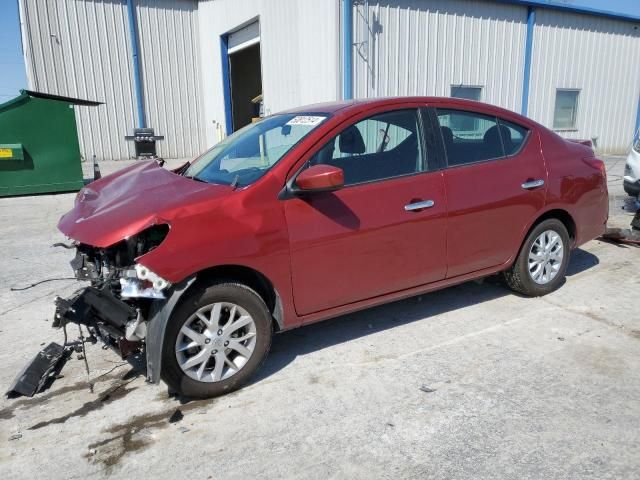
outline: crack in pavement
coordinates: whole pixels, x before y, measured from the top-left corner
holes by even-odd
[[[584,311],[579,309],[561,305],[542,297],[543,301],[555,307],[568,312],[580,315],[603,324],[607,326],[621,331],[625,334],[633,338],[640,339],[639,335],[635,334],[636,330],[627,330],[623,324],[618,324],[590,310]]]

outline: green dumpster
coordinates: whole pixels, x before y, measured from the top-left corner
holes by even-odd
[[[83,177],[74,109],[74,105],[96,106],[102,103],[24,90],[19,96],[5,103],[0,105],[0,196],[58,192],[79,190],[83,185]]]

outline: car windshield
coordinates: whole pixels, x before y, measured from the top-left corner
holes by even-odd
[[[232,185],[240,187],[250,185],[261,177],[283,157],[291,148],[325,120],[328,115],[315,113],[311,115],[287,114],[274,115],[242,128],[213,147],[198,158],[184,171],[184,176],[209,183]]]

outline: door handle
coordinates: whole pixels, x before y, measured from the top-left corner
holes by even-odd
[[[404,206],[404,210],[407,211],[413,211],[420,210],[433,207],[436,203],[432,200],[425,200],[427,201],[422,201],[408,204]]]
[[[530,180],[525,182],[521,185],[523,189],[529,190],[543,186],[545,182],[541,179],[536,179],[538,180]]]

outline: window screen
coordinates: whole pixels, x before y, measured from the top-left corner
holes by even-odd
[[[368,118],[348,127],[330,141],[311,159],[310,164],[330,164],[344,170],[345,185],[362,183],[416,173],[423,170],[423,155],[420,138],[418,115],[416,110],[401,110],[381,114]]]
[[[556,95],[554,114],[553,128],[558,129],[574,129],[576,125],[579,90],[557,90]]]
[[[451,97],[458,98],[480,101],[482,88],[478,87],[464,86],[461,85],[457,86],[451,86]]]
[[[451,97],[471,100],[480,101],[482,88],[480,87],[460,86],[451,86]],[[454,125],[458,130],[465,130],[469,131],[476,130],[478,126],[473,118],[460,116],[453,118],[453,122],[461,122]]]
[[[493,159],[501,158],[505,156],[500,135],[497,118],[473,112],[457,110],[436,109],[449,166],[461,165]]]

